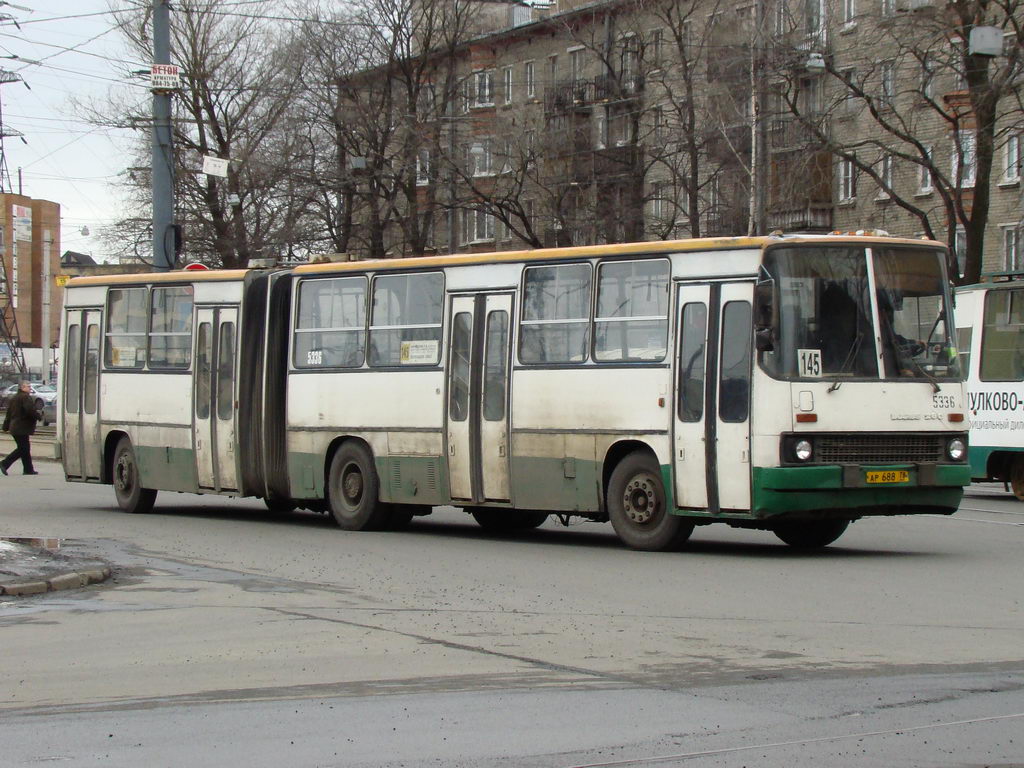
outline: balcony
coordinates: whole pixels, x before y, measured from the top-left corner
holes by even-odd
[[[802,118],[790,117],[772,119],[769,124],[769,145],[772,150],[785,150],[802,149],[820,146],[823,142],[809,123],[814,124],[822,134],[827,136],[828,122],[824,116],[819,114],[813,114]]]
[[[769,229],[780,229],[786,232],[799,232],[826,233],[833,230],[833,207],[831,203],[808,203],[800,208],[771,210],[767,215],[767,224]]]
[[[604,148],[594,151],[594,174],[599,177],[607,178],[630,175],[639,173],[643,157],[643,148],[636,145],[625,145]]]

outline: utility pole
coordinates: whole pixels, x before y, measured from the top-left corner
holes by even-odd
[[[176,236],[174,224],[173,175],[174,160],[171,127],[171,93],[174,88],[167,88],[166,83],[160,82],[160,75],[168,75],[173,68],[175,81],[177,77],[176,68],[170,67],[170,15],[169,0],[153,0],[152,14],[153,28],[152,111],[153,118],[152,139],[152,199],[153,271],[167,271],[173,268],[176,256],[175,250]]]
[[[769,181],[767,177],[765,122],[765,90],[764,86],[765,72],[765,0],[756,0],[754,7],[754,22],[750,46],[751,56],[751,135],[750,190],[748,225],[748,235],[764,234],[767,188]]]

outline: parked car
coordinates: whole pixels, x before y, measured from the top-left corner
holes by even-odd
[[[44,384],[33,384],[30,388],[30,395],[34,398],[35,408],[43,413],[43,424],[48,425],[56,420],[56,402],[58,394],[54,387]],[[9,400],[18,391],[19,385],[14,383],[0,391],[0,407],[5,409]]]

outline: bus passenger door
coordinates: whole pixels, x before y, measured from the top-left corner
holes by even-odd
[[[194,440],[198,482],[200,488],[220,491],[237,489],[237,473],[235,453],[235,391],[237,336],[237,307],[200,307],[196,311],[194,395]]]
[[[717,400],[716,448],[718,508],[722,510],[749,510],[751,501],[750,430],[752,343],[752,283],[727,283],[720,287],[720,308],[717,372],[718,385]]]
[[[750,510],[750,445],[749,424],[752,341],[751,309],[752,283],[716,283],[701,285],[680,285],[677,302],[678,342],[674,452],[676,506],[687,509],[730,510]]]
[[[65,470],[68,477],[100,479],[102,459],[99,438],[99,421],[98,404],[100,364],[101,313],[99,309],[68,311],[65,321],[66,334],[63,368],[62,446]]]
[[[707,436],[706,410],[709,327],[708,323],[711,289],[709,285],[680,285],[677,306],[678,330],[678,352],[675,402],[674,453],[675,498],[677,507],[693,509],[705,509],[709,506],[708,493],[709,479],[707,467],[714,462],[713,443],[709,454]]]
[[[449,359],[447,370],[448,395],[446,413],[450,490],[453,499],[473,501],[506,501],[510,499],[508,433],[509,342],[512,300],[511,294],[480,294],[473,296],[456,296],[451,299]]]

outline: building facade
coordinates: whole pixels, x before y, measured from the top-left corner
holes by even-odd
[[[438,57],[410,84],[408,68],[382,68],[360,78],[388,83],[391,94],[413,94],[385,120],[392,132],[369,153],[369,176],[382,167],[402,193],[390,198],[402,211],[362,255],[406,256],[439,251],[453,252],[765,232],[882,229],[896,235],[931,236],[956,247],[964,273],[970,249],[983,247],[983,271],[1022,270],[1021,233],[1021,24],[1024,14],[1013,2],[983,18],[974,16],[973,3],[920,0],[761,0],[748,4],[697,0],[690,2],[607,2],[554,8],[539,17],[479,35]],[[353,88],[349,123],[357,130],[367,88]],[[981,20],[989,34],[987,48],[973,38]],[[355,222],[365,224],[368,211],[355,206]]]

